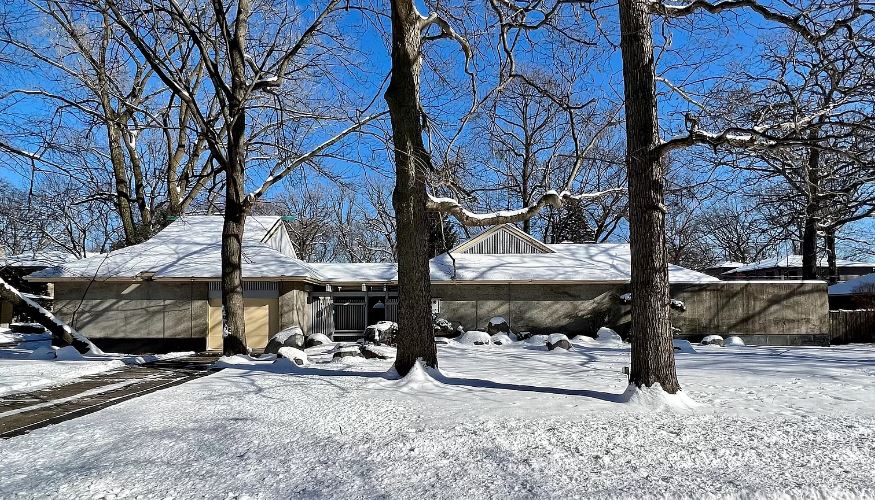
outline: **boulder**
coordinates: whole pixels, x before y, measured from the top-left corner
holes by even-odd
[[[264,350],[265,353],[277,354],[282,347],[288,347],[302,350],[305,346],[305,337],[303,332],[299,326],[292,326],[282,330],[270,338],[267,345]]]
[[[534,346],[545,346],[549,336],[540,334],[536,334],[528,337],[525,342],[529,345]]]
[[[380,321],[375,324],[367,326],[365,330],[365,339],[380,344],[394,344],[398,331],[398,324],[390,321]]]
[[[358,346],[352,345],[354,346],[348,346],[342,347],[336,350],[333,354],[332,358],[337,359],[349,357],[365,357],[362,352]]]
[[[458,338],[457,341],[462,344],[469,345],[487,345],[491,343],[491,336],[487,332],[472,330],[465,333]]]
[[[731,337],[727,337],[724,341],[724,346],[744,346],[746,345],[744,341],[740,337],[736,336],[729,336]]]
[[[622,345],[623,343],[622,337],[615,331],[610,328],[603,327],[598,330],[596,335],[596,339],[599,343],[609,345]]]
[[[326,345],[332,343],[330,338],[323,334],[312,334],[306,338],[305,345],[308,348],[322,345]]]
[[[573,347],[567,336],[559,333],[549,335],[547,339],[546,345],[548,350],[554,350],[560,348],[565,350],[569,350]]]
[[[708,335],[702,339],[701,344],[704,345],[713,345],[724,346],[724,340],[721,336],[717,335]]]
[[[512,332],[507,321],[502,317],[494,317],[489,320],[486,331],[490,336],[499,333],[503,333],[508,334]]]
[[[366,345],[368,344],[359,346],[359,349],[362,356],[367,359],[394,359],[396,352],[394,348],[384,346]]]
[[[672,342],[674,351],[682,353],[695,354],[696,352],[692,345],[689,341],[681,339],[674,339]]]
[[[495,345],[508,345],[512,344],[514,340],[510,335],[502,333],[498,333],[491,336],[491,343]]]
[[[284,346],[279,348],[277,354],[278,358],[284,358],[288,359],[292,361],[297,365],[304,366],[308,364],[307,356],[305,352],[297,348],[293,347]]]

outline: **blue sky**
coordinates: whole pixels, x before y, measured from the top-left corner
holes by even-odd
[[[657,19],[653,28],[656,44],[666,49],[659,51],[659,74],[693,94],[702,93],[719,78],[740,67],[756,73],[758,64],[759,38],[776,33],[775,27],[746,11],[736,11],[719,16],[699,15],[666,23]],[[618,106],[622,97],[621,65],[615,3],[600,2],[595,5],[605,37],[600,37],[592,21],[582,23],[583,32],[574,36],[596,37],[600,46],[588,56],[590,49],[564,52],[569,62],[576,56],[589,57],[587,65],[577,75],[576,98],[580,103],[594,97],[600,107]],[[427,51],[429,62],[438,65],[437,74],[427,66],[423,76],[423,102],[429,112],[438,133],[451,134],[470,103],[466,77],[460,69],[461,53],[453,41],[430,42]],[[359,92],[362,97],[374,95],[389,71],[390,57],[383,38],[388,29],[386,18],[373,15],[365,18],[353,11],[341,19],[342,31],[354,32],[354,44],[361,54],[355,57],[361,64],[362,73],[342,77],[350,92]],[[381,142],[365,136],[348,144],[347,153],[351,151],[358,162],[348,162],[338,159],[328,160],[326,165],[341,177],[382,176],[391,183],[392,159]],[[695,107],[661,83],[660,114],[664,137],[682,130],[684,113],[698,111]],[[496,83],[497,69],[494,35],[471,34],[472,40],[480,49],[475,58],[480,95]],[[518,64],[526,70],[537,68],[548,73],[564,61],[560,57],[552,62],[543,51],[536,50],[549,41],[544,35],[535,33],[529,48],[518,53]],[[3,90],[31,86],[45,82],[39,75],[21,71],[0,75],[0,86]],[[8,163],[0,165],[0,178],[19,186],[26,186],[31,179],[26,165],[15,167]],[[48,107],[31,98],[8,110],[21,116],[48,114]],[[456,26],[462,33],[467,28],[483,28],[482,12],[475,9],[471,26]],[[13,14],[22,13],[19,2],[3,7]],[[0,132],[8,135],[16,124],[6,122]],[[375,109],[385,107],[381,95],[376,95]],[[685,155],[693,162],[701,158],[694,150]],[[250,178],[252,188],[263,178],[255,173]],[[471,138],[470,127],[462,136],[462,143]],[[388,125],[384,122],[379,125],[384,136]],[[451,85],[444,85],[439,78],[447,78]],[[732,179],[732,172],[725,172],[721,176]],[[428,8],[419,1],[422,12]],[[63,93],[63,87],[51,89]],[[384,1],[376,5],[387,8]],[[33,30],[42,29],[35,24]]]

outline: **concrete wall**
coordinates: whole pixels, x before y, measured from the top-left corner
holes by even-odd
[[[54,312],[98,344],[126,346],[135,344],[114,341],[137,339],[138,343],[154,345],[152,349],[130,347],[132,353],[138,350],[154,351],[166,350],[162,346],[166,345],[168,349],[190,345],[194,348],[204,343],[208,332],[208,291],[206,282],[147,282],[79,282],[57,282],[55,288]]]
[[[300,326],[306,336],[310,333],[311,327],[310,308],[308,304],[308,292],[312,287],[303,283],[291,282],[281,282],[279,286],[279,326],[280,330],[292,326]]]
[[[527,331],[535,333],[593,333],[608,320],[604,315],[611,306],[611,296],[621,288],[615,285],[542,285],[538,284],[498,285],[452,284],[438,283],[432,285],[432,297],[441,298],[442,311],[440,316],[462,326],[466,329],[485,329],[489,320],[496,316],[504,317],[514,331]]]
[[[707,334],[730,335],[739,335],[748,343],[764,345],[797,345],[812,344],[821,345],[828,342],[829,325],[827,287],[826,282],[804,281],[773,281],[769,282],[726,282],[696,285],[672,285],[672,296],[685,302],[687,311],[672,314],[672,324],[681,330],[681,336],[695,339]]]
[[[697,285],[673,285],[671,296],[685,302],[686,312],[672,314],[672,324],[681,331],[679,337],[698,340],[706,334],[739,335],[749,343],[768,345],[823,344],[828,337],[829,324],[826,284],[821,282],[781,281],[777,282],[726,282]],[[533,284],[499,285],[432,284],[432,296],[442,298],[442,317],[469,329],[484,329],[491,316],[501,316],[508,320],[513,330],[546,333],[594,334],[600,326],[609,325],[624,333],[628,331],[629,306],[619,306],[618,294],[626,291],[627,287],[612,285],[537,285]]]

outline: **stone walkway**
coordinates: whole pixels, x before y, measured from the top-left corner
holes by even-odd
[[[210,354],[200,354],[183,358],[159,361],[143,365],[130,366],[107,372],[81,378],[72,383],[28,393],[13,394],[0,398],[0,438],[8,438],[26,433],[32,430],[82,416],[139,396],[184,383],[191,380],[208,375],[216,370],[210,367],[218,357]]]

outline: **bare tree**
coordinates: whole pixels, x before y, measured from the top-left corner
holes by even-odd
[[[874,150],[872,138],[875,125],[875,46],[864,38],[866,27],[861,27],[857,37],[834,36],[811,43],[801,34],[795,32],[769,44],[763,59],[763,74],[746,74],[738,83],[739,89],[726,95],[747,103],[739,108],[749,120],[761,123],[796,123],[791,135],[799,144],[793,147],[764,149],[747,155],[748,160],[743,167],[753,172],[758,183],[776,183],[782,186],[783,197],[774,200],[784,205],[790,199],[801,208],[799,212],[802,227],[801,244],[804,279],[818,279],[818,236],[835,233],[843,225],[875,214],[875,181],[869,160]],[[832,244],[829,254],[833,263],[835,250]]]
[[[191,114],[193,127],[201,134],[212,159],[224,176],[224,222],[222,238],[222,292],[226,329],[223,351],[227,354],[247,352],[243,311],[241,246],[246,216],[253,204],[286,175],[317,158],[380,114],[365,115],[354,110],[356,106],[343,100],[343,96],[360,97],[361,92],[338,92],[316,83],[337,83],[328,77],[332,70],[343,71],[345,47],[343,37],[331,32],[330,25],[346,8],[339,0],[329,0],[316,11],[310,22],[301,26],[297,21],[303,14],[294,5],[246,0],[179,3],[175,0],[153,0],[145,4],[111,0],[95,0],[89,4],[119,25],[129,41],[159,80]],[[187,75],[192,60],[201,68],[218,104],[213,108],[196,99],[195,89]],[[193,49],[183,59],[163,40],[166,32],[180,33]],[[264,182],[247,194],[247,171],[265,171]],[[332,129],[329,133],[311,134],[316,127]],[[330,104],[322,99],[326,93],[338,99]]]

